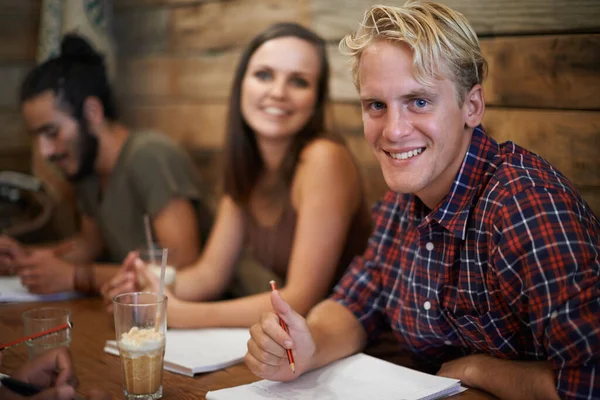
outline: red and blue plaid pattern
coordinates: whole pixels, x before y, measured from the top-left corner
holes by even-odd
[[[600,399],[600,266],[599,251],[600,223],[569,181],[543,159],[511,142],[497,144],[479,127],[474,132],[471,144],[449,194],[435,210],[429,210],[414,195],[389,192],[374,210],[376,227],[364,256],[355,259],[335,290],[332,298],[349,308],[360,321],[372,340],[383,327],[391,326],[402,346],[424,359],[438,365],[453,358],[474,353],[486,353],[499,358],[521,360],[547,360],[554,366],[558,391],[562,398],[583,399]]]

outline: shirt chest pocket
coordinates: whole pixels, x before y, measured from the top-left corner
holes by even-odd
[[[522,335],[517,334],[522,327],[518,319],[512,312],[504,299],[495,279],[484,266],[471,265],[467,267],[464,263],[460,268],[453,269],[455,272],[442,291],[443,295],[442,304],[450,322],[467,346],[479,351],[485,352],[501,358],[515,358],[520,352],[520,345],[517,339]]]
[[[466,316],[470,316],[475,318],[487,314],[492,307],[495,282],[488,277],[483,267],[466,267],[460,264],[460,260],[456,261],[455,266],[443,282],[443,287],[439,288],[442,295],[442,303],[443,307],[457,317]]]
[[[477,351],[487,353],[499,358],[515,358],[521,354],[523,350],[519,340],[519,326],[510,315],[504,315],[497,311],[491,311],[482,315],[467,315],[469,314],[455,315],[449,313],[448,317],[458,332],[465,345]]]

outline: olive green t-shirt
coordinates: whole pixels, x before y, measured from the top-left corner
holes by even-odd
[[[189,155],[180,147],[163,134],[151,132],[136,132],[130,134],[122,149],[104,192],[101,193],[98,176],[92,175],[77,184],[75,188],[78,204],[81,211],[95,220],[101,232],[105,246],[105,256],[109,262],[121,263],[130,250],[139,249],[146,246],[144,223],[144,215],[148,214],[153,219],[173,198],[186,198],[192,202],[197,212],[201,238],[204,243],[210,224],[210,213],[202,200],[200,180]]]

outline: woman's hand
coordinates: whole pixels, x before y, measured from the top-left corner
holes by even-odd
[[[115,296],[122,293],[137,291],[141,289],[141,282],[138,281],[136,262],[144,263],[139,258],[139,253],[134,251],[129,253],[123,262],[120,270],[113,278],[105,282],[100,289],[100,292],[106,305],[107,311],[112,312],[113,305],[112,301]]]
[[[112,301],[114,297],[122,293],[138,291],[154,292],[158,293],[160,289],[160,280],[152,271],[150,267],[140,259],[138,252],[130,252],[124,261],[120,270],[114,277],[102,286],[101,291],[108,312],[112,312]],[[165,287],[162,292],[170,299],[171,305],[174,300],[173,294]]]

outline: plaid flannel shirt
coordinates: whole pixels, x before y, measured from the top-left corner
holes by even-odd
[[[600,268],[599,251],[600,223],[569,181],[543,159],[511,142],[497,144],[479,126],[474,132],[470,146],[449,194],[434,210],[428,210],[415,195],[389,192],[374,210],[376,226],[364,256],[355,259],[331,297],[349,308],[361,322],[371,341],[384,326],[390,326],[403,347],[437,365],[450,359],[474,353],[485,353],[498,358],[520,360],[548,360],[555,370],[557,389],[561,397],[576,399],[600,399]]]

